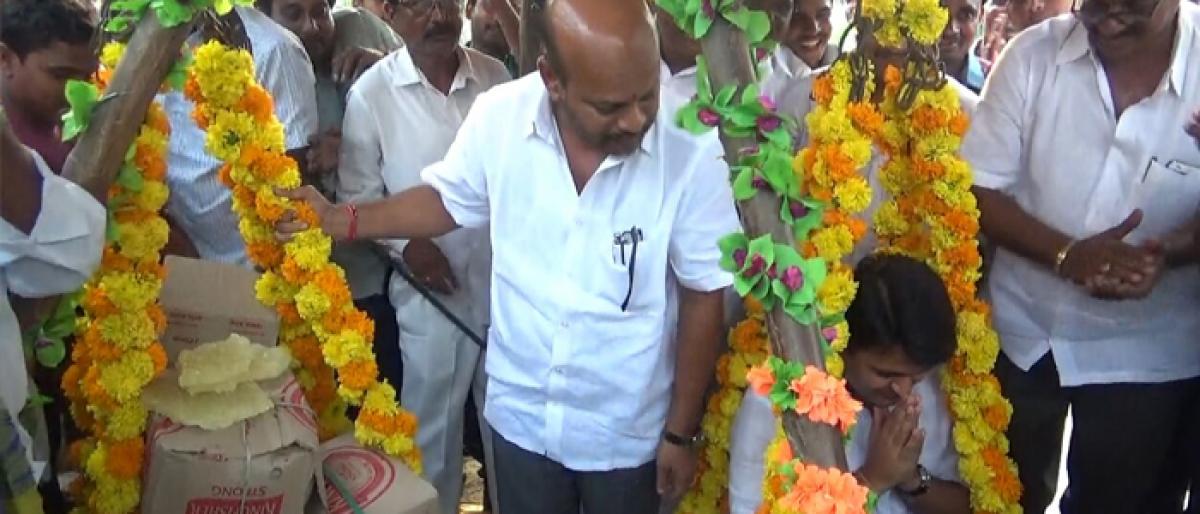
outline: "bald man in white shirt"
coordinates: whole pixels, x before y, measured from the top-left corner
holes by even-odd
[[[674,126],[672,115],[659,109],[658,44],[645,0],[557,0],[533,14],[547,36],[547,52],[535,73],[479,96],[444,159],[421,173],[426,183],[385,200],[351,208],[331,205],[309,187],[289,194],[314,204],[325,230],[335,237],[431,237],[461,226],[476,227],[489,223],[493,253],[486,417],[493,427],[499,507],[510,514],[620,513],[658,513],[659,498],[678,498],[691,484],[697,464],[695,445],[722,335],[722,294],[733,278],[719,268],[718,238],[739,228],[720,144],[715,137],[697,138]],[[678,336],[667,338],[667,273],[679,279]],[[304,228],[292,221],[276,227],[284,238]]]
[[[1069,485],[1061,506],[1065,514],[1178,512],[1187,479],[1184,468],[1200,459],[1185,456],[1183,445],[1195,443],[1198,428],[1186,420],[1200,404],[1200,271],[1196,265],[1194,226],[1200,194],[1200,148],[1185,129],[1200,103],[1200,6],[1175,0],[1086,1],[1076,14],[1057,17],[1027,30],[1013,40],[992,71],[962,150],[974,169],[983,231],[999,248],[986,287],[1003,350],[995,371],[1015,410],[1008,433],[1025,491],[1022,503],[1026,512],[1042,512],[1053,498],[1065,415],[1070,407],[1073,423],[1067,466]]]

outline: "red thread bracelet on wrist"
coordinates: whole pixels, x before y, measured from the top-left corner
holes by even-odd
[[[346,204],[346,208],[349,213],[351,218],[349,224],[347,239],[352,241],[357,238],[358,214],[358,210],[356,206],[352,204]]]

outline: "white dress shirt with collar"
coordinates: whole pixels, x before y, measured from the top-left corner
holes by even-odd
[[[442,159],[477,97],[494,86],[510,79],[502,63],[470,48],[463,48],[460,53],[461,63],[447,95],[434,88],[416,67],[407,48],[401,48],[383,59],[364,74],[350,91],[344,122],[337,192],[338,201],[361,202],[393,195],[422,183],[421,170]],[[471,299],[469,294],[451,296],[447,300],[457,308],[470,309],[467,299],[478,304],[474,310],[486,311],[486,287],[489,277],[488,267],[489,253],[486,228],[475,229],[463,228],[435,239],[462,285],[474,283],[482,297]],[[406,240],[389,241],[394,259],[400,259]],[[419,294],[398,279],[393,279],[393,291],[399,284],[405,297]],[[508,124],[497,121],[490,129],[497,132],[507,130]],[[392,298],[398,306],[405,298]]]
[[[5,292],[0,297],[0,396],[4,407],[15,419],[25,405],[29,393],[21,330],[8,298],[9,293],[26,298],[41,298],[70,293],[80,288],[99,264],[105,240],[107,216],[104,207],[87,192],[75,184],[54,174],[46,163],[34,152],[30,151],[43,181],[41,209],[33,228],[27,235],[0,217],[0,284]],[[32,447],[28,436],[17,424],[28,457]]]
[[[687,103],[696,95],[697,89],[697,69],[694,65],[686,68],[676,73],[672,72],[667,63],[663,60],[660,64],[660,75],[664,99],[671,99],[671,104],[681,106]],[[663,107],[667,106],[669,102],[663,101]]]
[[[732,277],[719,269],[717,239],[739,228],[719,140],[714,137],[697,138],[677,128],[664,108],[638,150],[625,157],[608,156],[581,192],[576,192],[543,80],[535,74],[495,88],[479,97],[444,160],[426,169],[421,176],[441,193],[444,205],[459,225],[476,228],[490,222],[493,251],[492,324],[489,334],[486,418],[503,437],[528,451],[541,454],[573,470],[595,471],[637,467],[653,459],[665,421],[674,374],[675,344],[666,338],[667,271],[671,270],[684,288],[711,292],[731,285]]]
[[[238,221],[231,208],[231,192],[217,179],[220,162],[205,151],[205,134],[191,118],[193,105],[180,91],[163,94],[164,107],[171,124],[167,181],[171,191],[167,212],[191,239],[203,259],[249,266],[243,239],[237,229]],[[257,81],[273,96],[276,113],[285,130],[285,145],[290,150],[306,147],[318,126],[315,81],[311,63],[300,41],[291,33],[254,8],[236,7],[235,11],[244,24],[246,34],[251,44]]]
[[[1089,44],[1086,29],[1068,14],[1024,31],[1010,43],[992,71],[962,150],[974,168],[976,185],[1009,193],[1027,213],[1073,238],[1086,238],[1118,224],[1136,208],[1145,211],[1144,222],[1126,239],[1134,244],[1161,236],[1195,218],[1200,197],[1200,149],[1182,127],[1200,105],[1200,7],[1186,3],[1180,5],[1172,63],[1156,91],[1115,118],[1107,74]],[[1117,382],[1154,383],[1200,376],[1200,274],[1194,265],[1165,273],[1148,299],[1133,301],[1104,301],[1093,298],[1046,267],[999,248],[986,289],[1005,353],[1021,368],[1028,369],[1049,351],[1053,354],[1063,386]]]

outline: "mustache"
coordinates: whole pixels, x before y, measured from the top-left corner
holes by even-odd
[[[429,27],[424,33],[425,38],[433,38],[443,36],[454,36],[458,30],[455,25],[448,23],[442,23]]]

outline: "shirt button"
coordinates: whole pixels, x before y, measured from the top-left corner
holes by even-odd
[[[563,328],[565,329],[569,327],[569,323],[565,321],[564,321],[560,323],[561,328]]]

